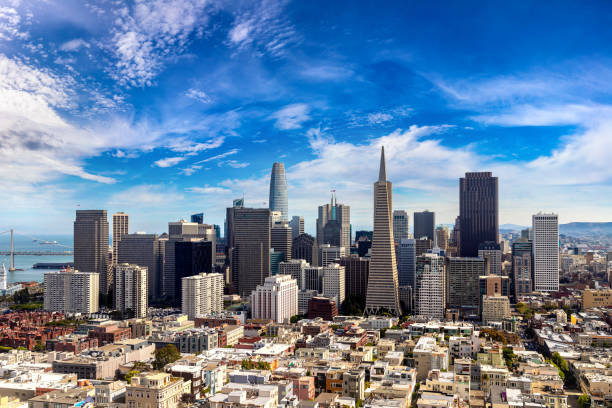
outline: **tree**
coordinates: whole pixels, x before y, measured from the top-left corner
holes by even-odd
[[[515,357],[516,357],[512,349],[508,347],[503,347],[502,351],[503,353],[503,357],[507,366],[509,370],[512,370],[512,368],[514,364]]]
[[[132,377],[136,375],[140,374],[140,371],[136,370],[131,370],[126,374],[124,378],[127,383],[130,384],[131,382]]]
[[[552,354],[552,356],[550,362],[558,368],[560,377],[564,382],[567,377],[569,373],[569,368],[567,363],[563,358],[558,352],[556,352]]]
[[[38,341],[36,345],[34,346],[33,351],[40,352],[46,351],[45,350],[45,346],[41,343],[43,342]]]
[[[166,365],[174,362],[180,358],[181,356],[179,352],[174,344],[169,344],[155,351],[155,360],[153,363],[153,368],[156,370],[162,370]]]
[[[290,322],[293,324],[297,323],[298,322],[302,319],[305,318],[303,317],[305,316],[297,314],[299,315],[295,315],[290,318]]]
[[[583,394],[579,396],[577,401],[578,403],[579,408],[587,408],[591,406],[591,400],[590,396],[586,394]]]

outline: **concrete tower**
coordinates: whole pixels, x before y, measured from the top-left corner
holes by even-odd
[[[123,237],[129,233],[129,216],[123,212],[120,212],[113,214],[112,219],[113,222],[112,241],[113,252],[112,257],[113,264],[118,264],[118,255],[119,243]]]
[[[281,211],[281,219],[284,221],[288,221],[288,204],[287,185],[284,164],[276,161],[273,165],[270,182],[269,199],[269,207],[271,211]]]
[[[371,254],[371,258],[366,301],[365,314],[378,314],[384,312],[388,312],[396,316],[401,314],[398,292],[398,280],[392,224],[392,184],[386,180],[386,173],[384,151],[384,146],[381,151],[379,178],[374,185],[374,227]]]

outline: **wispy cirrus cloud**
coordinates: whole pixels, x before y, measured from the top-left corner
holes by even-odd
[[[219,187],[212,187],[208,185],[207,185],[203,187],[192,187],[186,188],[186,191],[199,194],[228,194],[232,192],[230,189]]]
[[[270,118],[275,120],[275,127],[282,130],[292,130],[301,128],[303,123],[304,122],[310,119],[309,113],[311,108],[307,104],[301,103],[294,103],[296,104],[287,105],[271,115]]]
[[[204,0],[172,0],[168,1],[158,0],[147,1],[143,0],[136,0],[134,4],[125,6],[116,11],[116,16],[112,30],[112,39],[108,49],[113,54],[115,62],[110,72],[118,82],[127,85],[140,87],[152,85],[155,77],[162,71],[167,61],[183,53],[192,37],[202,35],[201,28],[206,25],[208,18],[206,7],[208,2]]]
[[[226,152],[215,155],[196,162],[196,164],[199,164],[208,162],[224,158],[229,156],[234,155],[239,152],[239,149],[235,148]]]
[[[207,94],[203,91],[197,89],[191,88],[190,89],[186,91],[185,96],[189,98],[205,104],[208,104],[212,102],[212,100],[208,94]]]
[[[174,157],[169,157],[157,160],[153,164],[158,167],[165,168],[172,167],[185,160],[186,160],[186,157],[182,156],[178,156]]]
[[[60,50],[68,52],[72,52],[77,51],[82,48],[89,48],[90,44],[84,40],[80,38],[76,38],[68,41],[62,44],[59,48]]]

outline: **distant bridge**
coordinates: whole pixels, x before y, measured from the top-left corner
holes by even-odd
[[[63,255],[64,256],[69,256],[73,255],[73,251],[18,251],[16,250],[12,252],[9,250],[0,250],[0,255],[6,256],[13,255],[28,255],[43,256],[47,255],[51,256],[55,255],[59,256]]]

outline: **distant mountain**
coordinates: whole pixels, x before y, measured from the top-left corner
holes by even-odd
[[[514,231],[520,231],[529,227],[512,224],[503,224],[499,226],[500,231],[501,230]]]
[[[573,236],[596,235],[612,235],[612,222],[571,222],[573,223],[561,224],[559,226],[559,233]]]

